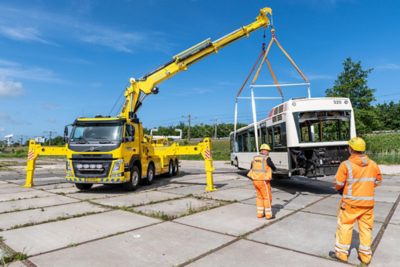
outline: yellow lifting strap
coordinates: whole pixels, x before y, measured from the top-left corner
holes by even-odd
[[[275,34],[276,30],[272,27],[271,28],[271,39],[268,45],[266,50],[265,50],[263,58],[257,70],[255,75],[252,80],[252,84],[256,84],[255,83],[258,79],[260,73],[262,69],[264,63],[267,65],[271,75],[282,97],[283,97],[283,94],[281,89],[277,78],[270,62],[267,58],[268,56],[273,43],[275,43],[289,61],[303,79],[306,83],[310,83],[308,79],[301,70],[295,62],[290,56],[289,54],[283,47],[277,39]]]

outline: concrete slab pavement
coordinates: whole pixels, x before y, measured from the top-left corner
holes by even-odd
[[[16,200],[0,202],[0,213],[23,210],[34,208],[37,208],[65,204],[70,203],[77,202],[80,200],[70,198],[68,197],[57,195],[52,194],[52,195],[44,197],[29,199]]]
[[[330,266],[334,267],[339,266],[348,266],[335,261],[329,261],[316,257],[283,249],[245,240],[241,240],[236,242],[198,260],[188,265],[191,267],[199,267],[203,266],[214,267],[226,266],[233,267],[251,266],[254,267],[277,266],[304,266],[313,267]]]
[[[203,209],[206,209],[222,205],[219,201],[211,200],[198,199],[191,197],[188,198],[184,198],[157,203],[138,207],[132,210],[143,213],[152,216],[161,217],[165,216],[171,218],[171,219],[194,213]]]
[[[57,206],[45,207],[41,208],[22,211],[7,213],[0,214],[0,229],[5,230],[25,226],[29,224],[36,224],[45,222],[53,220],[57,220],[90,213],[97,213],[106,211],[108,209],[95,205],[85,202],[81,202],[79,203],[75,203]]]
[[[340,199],[338,198],[334,198],[330,197],[323,200],[304,209],[305,212],[308,212],[321,214],[333,216],[337,216],[338,206],[339,208]],[[391,209],[393,205],[392,203],[381,202],[377,202],[375,203],[374,214],[374,220],[377,222],[384,222]]]
[[[43,267],[50,266],[73,266],[77,267],[84,266],[91,266],[106,267],[113,266],[117,267],[134,266],[176,266],[192,259],[229,242],[234,238],[203,230],[170,222],[165,222],[159,224],[119,235],[69,248],[63,250],[37,256],[30,259],[35,265]]]
[[[248,236],[248,239],[257,241],[268,244],[316,255],[320,257],[328,257],[329,251],[333,250],[335,242],[335,233],[337,224],[337,220],[335,217],[323,215],[306,213],[304,212],[298,212],[277,223],[260,230]],[[349,262],[358,264],[356,248],[357,250],[359,242],[357,227],[355,227],[353,233],[353,239],[350,253]],[[377,222],[374,227],[373,236],[375,237],[379,230],[382,224]]]
[[[213,191],[214,192],[207,192],[199,194],[198,195],[198,196],[219,200],[232,201],[236,201],[245,200],[251,198],[255,199],[255,190],[240,188],[229,188],[229,189]]]
[[[74,246],[80,243],[100,238],[152,224],[159,222],[159,220],[123,211],[111,211],[98,214],[49,223],[42,224],[13,230],[5,231],[1,233],[4,239],[4,243],[17,252],[22,252],[28,255],[34,255],[70,246]]]
[[[209,230],[231,235],[238,236],[242,235],[269,223],[273,222],[274,220],[267,220],[263,218],[256,218],[256,207],[240,203],[234,203],[228,205],[210,210],[184,217],[174,220],[177,222]],[[290,211],[285,210],[281,210],[275,214],[276,220],[290,213]]]
[[[158,191],[149,191],[147,192],[132,193],[125,195],[110,198],[96,199],[91,202],[114,207],[127,207],[138,206],[156,202],[183,197],[180,195]]]
[[[389,223],[392,224],[400,225],[400,205],[398,205]]]
[[[5,201],[17,200],[22,199],[34,198],[41,197],[50,196],[54,195],[53,193],[37,190],[30,189],[30,190],[25,191],[21,192],[5,193],[0,194],[0,202]]]
[[[395,267],[399,266],[400,260],[400,248],[399,244],[400,232],[400,225],[389,224],[386,230],[376,251],[375,252],[370,266],[375,267]]]

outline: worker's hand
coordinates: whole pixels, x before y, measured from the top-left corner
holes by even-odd
[[[336,191],[341,195],[343,195],[343,192],[344,188],[341,189]]]

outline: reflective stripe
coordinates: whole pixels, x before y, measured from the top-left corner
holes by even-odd
[[[346,160],[345,163],[348,169],[348,178],[347,180],[349,184],[348,189],[348,191],[346,195],[343,195],[343,198],[345,198],[353,200],[374,200],[374,197],[372,196],[358,196],[356,197],[352,195],[353,185],[354,183],[367,182],[376,182],[376,178],[366,177],[359,178],[355,179],[353,176],[353,171],[349,160]],[[366,164],[366,158],[364,157],[362,157],[364,163],[364,159],[365,161],[365,166]]]
[[[360,250],[364,250],[367,251],[371,250],[371,247],[369,246],[364,246],[360,244],[359,247]]]
[[[258,210],[264,210],[264,207],[257,207]]]
[[[341,249],[335,246],[335,250],[338,252],[345,253],[347,255],[348,255],[348,251],[343,249]]]
[[[374,199],[373,195],[372,197],[366,196],[357,196],[357,197],[349,195],[343,195],[343,198],[345,198],[353,200],[374,200]]]
[[[348,182],[349,180],[348,195],[352,196],[350,195],[352,195],[352,190],[353,178],[353,174],[351,165],[349,160],[346,160],[345,163],[348,169]]]
[[[367,246],[365,246],[359,245],[359,249],[358,252],[361,253],[365,254],[366,255],[370,255],[372,254],[371,247]]]
[[[376,179],[375,184],[381,184],[382,182],[382,180],[377,180]]]
[[[375,182],[376,178],[370,178],[366,177],[364,178],[354,179],[355,184],[356,183],[361,182]]]
[[[257,211],[258,214],[263,214],[265,212],[261,211]]]
[[[337,246],[339,248],[345,249],[349,249],[350,247],[350,245],[341,244],[337,242],[336,242],[335,246]]]
[[[363,166],[366,166],[367,165],[367,161],[365,156],[363,156],[361,157],[363,164]]]
[[[265,211],[267,211],[271,212],[273,210],[270,208],[265,208]]]
[[[345,183],[343,182],[339,182],[341,181],[336,180],[336,184],[340,186],[344,186]]]

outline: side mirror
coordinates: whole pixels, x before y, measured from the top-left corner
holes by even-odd
[[[68,126],[65,126],[64,131],[64,141],[66,144],[69,140],[68,133]]]

